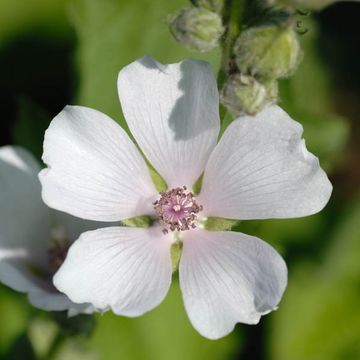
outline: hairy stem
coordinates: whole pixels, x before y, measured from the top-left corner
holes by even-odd
[[[231,72],[233,67],[231,63],[232,57],[233,56],[232,51],[235,42],[241,31],[241,26],[244,3],[244,0],[226,0],[224,5],[223,12],[223,22],[226,30],[221,42],[221,48],[222,52],[221,65],[220,70],[218,76],[218,85],[220,89],[224,83]]]
[[[223,12],[223,23],[226,28],[226,30],[221,42],[221,63],[220,68],[217,80],[219,91],[222,87],[231,73],[232,73],[234,69],[233,58],[233,47],[235,42],[241,31],[242,23],[242,19],[244,7],[244,0],[226,0],[224,5]],[[220,108],[220,118],[222,122],[226,115],[226,111],[225,107],[221,105]]]

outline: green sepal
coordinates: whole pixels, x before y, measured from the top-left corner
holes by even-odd
[[[196,6],[202,8],[204,8],[216,13],[221,14],[223,9],[225,0],[191,0],[192,3]]]
[[[149,216],[144,215],[142,216],[141,216],[125,219],[121,221],[122,225],[129,227],[133,227],[146,228],[150,227],[153,223],[153,219]]]
[[[222,104],[225,105],[229,112],[235,117],[243,115],[244,113],[253,115],[263,109],[268,102],[266,89],[264,85],[257,81],[254,77],[241,74],[235,74],[226,81],[220,95]]]
[[[225,30],[225,28],[222,24],[222,20],[220,15],[205,8],[199,7],[191,7],[182,9],[175,14],[169,17],[170,30],[177,42],[180,43],[189,49],[194,51],[207,52],[219,45],[219,41]]]
[[[172,271],[175,272],[178,268],[178,267],[182,252],[183,244],[181,241],[178,240],[172,244],[171,247],[171,255],[172,267]]]
[[[288,26],[277,26],[269,25],[250,28],[242,32],[235,44],[234,48],[235,60],[238,67],[243,74],[248,74],[263,80],[272,80],[289,77],[294,73],[302,59],[302,52],[297,34],[292,25]]]
[[[219,231],[232,230],[230,229],[241,221],[239,220],[222,218],[214,217],[210,217],[204,222],[204,226],[206,230],[213,231]]]
[[[150,175],[151,178],[156,188],[159,192],[163,192],[167,190],[167,185],[165,181],[160,175],[152,166],[150,163],[147,163]]]
[[[192,188],[192,190],[195,195],[200,193],[202,185],[203,178],[203,174],[201,174],[201,175],[196,181],[193,185]]]

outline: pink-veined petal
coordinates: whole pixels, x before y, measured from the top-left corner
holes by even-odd
[[[180,273],[180,284],[187,313],[194,327],[204,336],[211,339],[216,339],[224,336],[232,331],[236,323],[256,324],[262,315],[276,309],[287,284],[287,269],[284,260],[272,247],[258,238],[235,232],[211,232],[203,230],[188,231],[184,236],[184,245],[179,269]]]
[[[220,126],[219,115],[219,100],[216,82],[210,65],[202,61],[186,60],[175,64],[163,65],[146,56],[132,63],[121,70],[118,80],[118,90],[123,112],[132,134],[147,158],[168,184],[169,188],[185,185],[190,187],[202,173],[210,153],[215,146]]]
[[[88,220],[105,221],[117,221],[126,218],[153,213],[152,202],[158,195],[152,182],[145,162],[137,149],[120,126],[104,114],[86,107],[72,106],[67,106],[54,118],[45,135],[43,160],[48,165],[47,169],[42,170],[39,176],[43,187],[42,193],[45,203],[51,207]]]
[[[306,149],[304,141],[301,137],[303,129],[299,123],[293,120],[278,106],[272,106],[265,109],[254,117],[245,116],[236,120],[228,127],[211,156],[205,170],[202,187],[198,200],[203,206],[205,215],[237,219],[291,218],[311,215],[321,210],[329,200],[332,190],[332,186],[325,173],[321,168],[318,159]]]
[[[171,235],[164,235],[159,227],[143,228],[110,227],[84,233],[80,237],[72,246],[63,265],[55,275],[54,280],[54,285],[76,303],[92,303],[96,308],[105,309],[110,307],[116,314],[130,316],[138,316],[152,309],[162,301],[167,293],[171,282],[172,268],[170,255]]]

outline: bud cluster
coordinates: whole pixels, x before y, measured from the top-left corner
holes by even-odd
[[[175,39],[189,49],[202,52],[207,52],[218,46],[219,41],[225,30],[222,23],[221,12],[223,0],[197,0],[194,7],[184,8],[170,18],[170,29]]]
[[[234,117],[244,114],[255,114],[269,104],[278,101],[278,80],[291,76],[295,71],[302,58],[302,52],[295,26],[295,12],[291,4],[312,0],[266,0],[258,3],[241,0],[191,0],[193,6],[181,10],[173,16],[170,22],[170,29],[175,39],[189,49],[204,52],[209,51],[219,45],[221,38],[222,56],[222,67],[220,71],[219,80],[221,102]],[[251,15],[247,7],[251,6],[255,9]],[[253,17],[246,20],[246,16]]]
[[[277,101],[278,95],[278,87],[277,80],[290,76],[296,69],[302,58],[302,52],[297,35],[292,24],[278,25],[265,25],[249,28],[243,31],[237,39],[233,48],[234,61],[236,65],[238,73],[229,77],[222,90],[221,95],[222,102],[235,117],[244,113],[250,114],[254,114],[259,111],[268,104]]]
[[[278,94],[278,85],[276,81],[269,81],[262,83],[258,81],[255,77],[242,74],[243,73],[236,73],[238,74],[231,75],[223,87],[221,93],[221,102],[229,111],[234,117],[236,117],[244,113],[254,115],[270,102],[276,102]]]

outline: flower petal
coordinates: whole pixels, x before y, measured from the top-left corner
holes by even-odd
[[[43,188],[43,198],[46,204],[57,209],[85,219],[101,221],[117,221],[125,218],[152,213],[152,202],[157,196],[156,190],[152,182],[145,162],[137,149],[120,126],[104,114],[88,108],[76,106],[68,106],[55,117],[45,135],[43,160],[48,165],[48,169],[43,170],[39,175]]]
[[[235,232],[211,232],[202,230],[188,231],[184,237],[184,246],[179,268],[180,274],[180,284],[187,313],[194,327],[204,336],[211,339],[216,339],[224,336],[231,332],[237,322],[256,324],[262,315],[276,309],[287,284],[287,271],[286,264],[278,253],[270,246],[258,238]]]
[[[47,246],[49,242],[50,216],[50,211],[41,200],[41,187],[37,175],[40,169],[39,165],[31,154],[24,149],[18,147],[6,146],[0,148],[0,249],[0,259],[11,258],[23,258],[30,259],[39,264],[45,261]]]
[[[159,304],[164,298],[169,288],[171,281],[172,269],[170,253],[171,239],[170,235],[163,235],[160,228],[140,228],[110,227],[84,233],[72,246],[63,265],[55,275],[54,280],[54,285],[76,303],[91,303],[97,308],[104,309],[111,307],[116,314],[130,316],[138,316],[150,310]]]
[[[289,218],[311,215],[321,210],[327,203],[331,195],[332,187],[325,173],[320,167],[318,159],[306,149],[304,142],[301,138],[302,126],[290,118],[283,110],[275,105],[264,110],[254,117],[245,116],[236,120],[228,127],[209,160],[204,175],[201,193],[198,198],[198,202],[203,205],[206,216],[218,216],[227,218],[242,219]]]
[[[56,290],[49,279],[42,279],[36,274],[32,272],[28,264],[21,259],[7,259],[0,261],[0,282],[19,292],[27,293],[30,303],[37,308],[48,311],[59,311],[68,310],[69,316],[73,316],[80,313],[84,313],[89,314],[95,312],[95,308],[89,304],[74,304],[66,295],[62,294]]]
[[[20,292],[28,292],[40,290],[41,286],[40,281],[32,274],[29,268],[24,261],[17,259],[2,259],[0,262],[0,282],[13,289]]]
[[[48,311],[61,311],[68,310],[68,316],[75,316],[79,314],[90,314],[96,311],[92,305],[88,304],[78,304],[74,303],[65,295],[61,293],[57,292],[52,293],[40,290],[36,291],[30,292],[28,296],[30,303],[34,306],[40,309]]]
[[[147,158],[168,184],[169,188],[185,185],[191,187],[203,171],[207,160],[216,143],[220,125],[219,116],[219,100],[216,82],[210,65],[202,61],[186,60],[176,64],[163,65],[148,57],[144,57],[127,66],[120,72],[118,80],[118,90],[123,112],[132,133]]]

